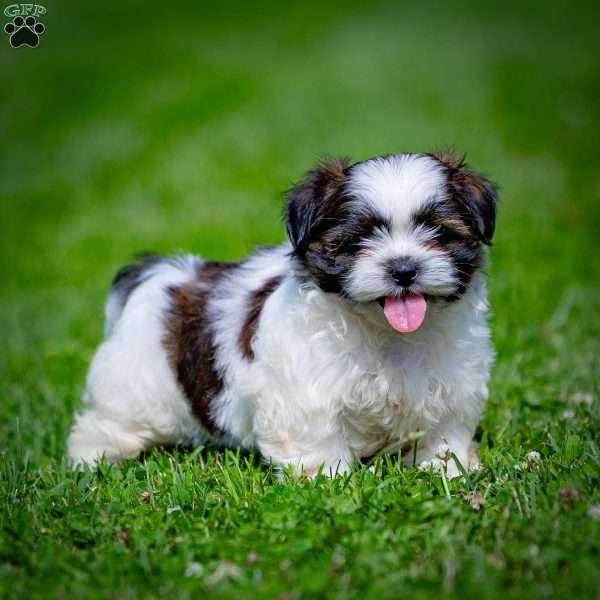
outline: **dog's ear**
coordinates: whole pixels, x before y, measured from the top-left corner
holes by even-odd
[[[284,210],[284,219],[286,223],[288,235],[296,253],[301,255],[305,253],[310,242],[315,239],[326,226],[328,217],[332,216],[343,199],[343,189],[347,170],[350,164],[349,158],[340,158],[326,157],[314,168],[307,173],[304,178],[288,192]]]
[[[491,245],[495,229],[497,200],[497,191],[495,187],[491,182],[481,175],[465,167],[459,178],[462,197],[463,201],[473,221],[474,229],[478,234],[480,241],[487,245]]]
[[[487,245],[491,245],[495,229],[496,211],[498,197],[496,187],[483,176],[470,169],[466,163],[464,157],[456,158],[451,152],[445,151],[430,154],[441,162],[446,169],[450,193],[461,209],[466,218],[469,222],[479,241]]]

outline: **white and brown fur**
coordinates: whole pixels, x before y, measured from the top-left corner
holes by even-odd
[[[465,467],[477,465],[472,440],[488,391],[488,379],[494,356],[487,322],[488,302],[482,267],[494,232],[496,193],[491,184],[451,154],[395,154],[352,164],[344,159],[326,159],[289,192],[284,213],[290,240],[279,247],[261,250],[240,263],[209,262],[190,255],[171,259],[149,254],[117,275],[106,306],[106,337],[98,349],[88,372],[84,411],[77,415],[68,443],[68,455],[76,466],[133,457],[154,445],[215,443],[254,448],[276,465],[290,465],[298,472],[312,477],[322,465],[326,474],[346,471],[351,463],[385,448],[401,449],[412,432],[425,432],[417,451],[417,463],[439,467],[449,449]],[[413,334],[399,334],[386,322],[381,305],[383,297],[410,292],[423,294],[428,301],[424,324]],[[403,287],[391,276],[398,261],[410,261],[417,274],[410,286]],[[457,466],[450,460],[448,475],[458,474]]]

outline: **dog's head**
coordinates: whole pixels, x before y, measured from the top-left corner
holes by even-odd
[[[464,161],[447,153],[388,155],[353,164],[346,159],[325,159],[289,192],[285,209],[285,219],[294,254],[306,275],[310,277],[325,291],[339,294],[353,301],[363,303],[379,301],[390,325],[400,332],[415,331],[423,322],[428,302],[456,300],[467,290],[473,275],[482,266],[484,254],[483,246],[491,244],[495,226],[496,192],[491,183],[468,167]]]

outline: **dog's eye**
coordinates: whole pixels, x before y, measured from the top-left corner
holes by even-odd
[[[374,237],[381,233],[389,230],[389,225],[384,219],[372,216],[368,216],[361,220],[350,223],[345,226],[344,236],[340,241],[339,248],[341,252],[350,253],[358,251],[369,239]]]
[[[436,239],[442,242],[446,242],[452,240],[455,236],[454,232],[449,228],[443,225],[437,227],[435,235]]]
[[[361,234],[357,234],[344,238],[339,245],[339,251],[343,253],[352,253],[358,251],[364,242],[364,236]]]
[[[446,243],[454,241],[464,240],[468,233],[464,228],[464,226],[451,227],[443,224],[439,224],[436,228],[435,238],[442,243]]]

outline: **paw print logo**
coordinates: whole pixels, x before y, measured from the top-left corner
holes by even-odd
[[[14,17],[12,21],[6,24],[4,28],[5,32],[10,35],[10,45],[15,48],[25,45],[34,48],[38,46],[39,42],[39,36],[44,33],[45,29],[44,25],[31,15],[25,18],[18,16]]]

